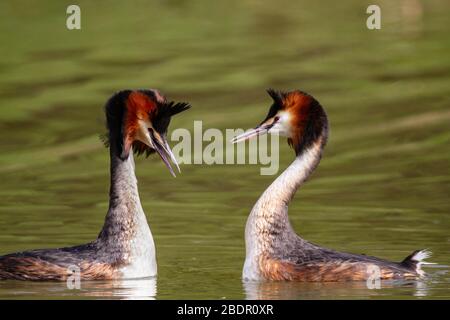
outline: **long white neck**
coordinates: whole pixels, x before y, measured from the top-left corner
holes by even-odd
[[[297,190],[308,178],[319,163],[324,143],[324,139],[321,138],[300,152],[295,159],[290,165],[264,192],[254,206],[247,221],[245,233],[246,247],[246,261],[244,267],[244,278],[258,278],[250,273],[258,271],[256,259],[262,254],[270,254],[279,247],[279,243],[292,243],[298,239],[290,224],[288,216],[288,206]]]
[[[145,215],[143,211],[139,196],[137,184],[137,180],[135,175],[133,154],[131,152],[126,160],[120,159],[112,148],[111,153],[110,176],[111,176],[110,187],[109,209],[105,219],[104,225],[99,237],[114,239],[114,241],[122,241],[135,235],[137,223],[144,221],[147,224]]]
[[[135,167],[132,150],[126,160],[122,160],[117,156],[115,151],[111,148],[111,179],[109,209],[105,219],[104,225],[98,237],[97,241],[110,254],[117,255],[116,259],[124,266],[123,277],[128,278],[144,277],[156,275],[156,266],[155,249],[152,235],[144,212],[140,201],[135,173]]]
[[[270,203],[272,207],[279,208],[287,207],[294,196],[298,188],[306,181],[318,164],[320,160],[322,151],[322,146],[320,142],[316,142],[296,156],[295,160],[283,171],[265,191],[257,202],[266,205]],[[266,217],[268,213],[267,210],[259,210],[258,212],[252,211],[252,214],[262,218]],[[275,214],[272,211],[270,215]]]

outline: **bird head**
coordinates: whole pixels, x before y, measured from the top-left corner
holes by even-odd
[[[277,134],[288,138],[289,145],[294,148],[297,154],[312,143],[322,137],[324,143],[326,142],[328,127],[328,123],[326,113],[317,100],[307,93],[298,90],[289,92],[283,92],[270,89],[267,91],[273,101],[268,113],[264,120],[257,126],[240,135],[233,138],[231,142],[235,143],[249,139],[256,136],[268,133]]]
[[[167,130],[172,116],[186,110],[191,106],[187,103],[176,103],[168,100],[157,90],[149,89],[151,90],[123,90],[113,95],[108,101],[105,108],[107,120],[107,124],[108,132],[106,136],[105,144],[111,148],[121,160],[126,160],[132,151],[138,155],[144,154],[148,156],[154,152],[158,153],[164,163],[168,168],[173,176],[175,176],[170,161],[180,170],[177,162],[167,142]]]

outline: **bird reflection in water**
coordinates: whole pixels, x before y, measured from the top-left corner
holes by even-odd
[[[357,299],[383,298],[386,294],[386,290],[396,290],[403,293],[410,291],[412,297],[426,297],[428,294],[428,286],[426,281],[406,280],[389,281],[385,280],[380,282],[380,288],[369,289],[365,281],[339,282],[302,282],[280,281],[243,281],[243,289],[248,300],[282,300],[305,299],[346,299],[350,298]]]
[[[5,281],[1,282],[0,291],[6,290],[10,292],[14,291],[14,295],[8,297],[14,299],[14,297],[24,299],[24,298],[55,299],[130,299],[147,300],[151,300],[155,299],[157,292],[157,280],[155,276],[150,278],[134,279],[123,279],[99,281],[81,281],[80,289],[69,289],[65,282],[39,282]],[[8,290],[8,287],[14,288],[14,290]]]

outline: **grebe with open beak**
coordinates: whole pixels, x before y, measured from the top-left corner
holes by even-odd
[[[243,271],[243,280],[278,280],[301,281],[339,281],[366,280],[373,275],[381,279],[416,279],[426,275],[420,266],[427,263],[422,261],[430,256],[430,252],[426,250],[415,251],[401,262],[392,262],[374,257],[347,253],[343,253],[321,247],[303,239],[295,233],[288,219],[288,206],[299,187],[307,180],[319,163],[328,135],[328,122],[326,114],[319,102],[309,95],[301,91],[279,92],[269,89],[268,93],[274,99],[268,115],[260,125],[234,138],[231,142],[236,143],[266,133],[275,133],[288,138],[288,143],[295,149],[296,159],[265,191],[254,206],[248,218],[245,230],[246,256]]]
[[[157,152],[174,177],[175,176],[170,161],[180,170],[166,139],[167,130],[171,117],[189,108],[189,104],[170,102],[156,90],[123,90],[113,95],[107,103],[105,108],[108,132],[106,142],[110,150],[110,170],[111,178],[109,206],[103,227],[97,239],[87,244],[64,248],[35,250],[9,254],[0,257],[0,279],[35,280],[64,280],[78,269],[82,280],[140,278],[156,276],[157,270],[154,241],[139,198],[133,153],[148,155]]]

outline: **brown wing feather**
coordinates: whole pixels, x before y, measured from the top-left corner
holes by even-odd
[[[315,282],[358,281],[367,280],[373,273],[374,267],[378,267],[380,272],[380,280],[403,278],[416,278],[417,275],[405,272],[400,275],[397,271],[389,268],[379,266],[373,263],[342,261],[316,263],[312,265],[299,265],[286,261],[279,260],[267,257],[261,257],[259,262],[260,270],[264,278],[268,280],[279,280],[296,281]]]
[[[49,262],[36,257],[5,256],[0,258],[0,280],[10,279],[21,280],[51,280],[62,281],[66,280],[68,276],[72,275],[72,271],[68,267]],[[116,269],[111,264],[92,262],[84,262],[78,265],[80,269],[80,275],[82,280],[112,279],[116,277],[117,273]]]

